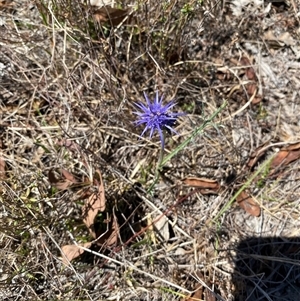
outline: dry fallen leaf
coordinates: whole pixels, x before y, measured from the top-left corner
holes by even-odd
[[[299,159],[300,157],[300,143],[297,143],[284,148],[283,147],[272,161],[270,165],[271,170],[272,170],[271,174],[273,174],[274,173],[276,168],[283,166],[285,166],[294,161]]]
[[[96,170],[94,177],[93,182],[97,187],[97,192],[90,195],[86,203],[83,208],[83,220],[85,224],[88,228],[91,234],[95,239],[93,242],[89,242],[84,244],[74,245],[66,245],[62,247],[62,251],[65,256],[63,257],[63,261],[66,265],[72,260],[76,258],[81,255],[84,251],[81,247],[89,248],[93,243],[100,245],[111,246],[117,243],[119,231],[119,228],[117,220],[115,216],[107,223],[107,228],[101,232],[97,231],[94,224],[96,217],[99,211],[103,212],[106,208],[106,203],[104,191],[104,187],[101,174],[99,170]],[[62,173],[68,181],[74,181],[73,175],[66,171],[62,169]],[[56,181],[54,174],[50,173],[49,177],[52,181]]]
[[[285,45],[289,46],[293,46],[297,43],[296,42],[290,34],[289,32],[285,32],[279,36],[278,39],[279,40],[285,43]]]
[[[194,291],[196,291],[193,294],[189,296],[182,299],[180,300],[183,301],[202,301],[203,293],[205,293],[205,289],[206,290],[200,282],[196,283]],[[203,274],[199,271],[197,271],[196,274],[200,279],[204,281],[204,278]]]
[[[77,181],[74,176],[74,175],[67,171],[68,170],[62,169],[61,170],[62,175],[66,178],[65,179],[72,183],[76,183]]]
[[[264,34],[264,39],[268,42],[270,46],[273,46],[273,48],[278,48],[286,46],[293,46],[297,43],[296,42],[293,38],[289,32],[285,32],[280,35],[281,36],[276,37],[272,31],[270,30]]]
[[[6,164],[4,158],[2,157],[0,157],[0,180],[4,180],[6,176],[5,172],[5,168]]]
[[[67,265],[70,261],[78,257],[85,252],[84,251],[82,248],[79,247],[79,246],[87,248],[91,248],[89,247],[93,244],[90,242],[87,243],[75,245],[66,245],[61,247],[62,253],[64,254],[63,259],[63,263]]]
[[[241,208],[245,210],[248,213],[253,216],[257,216],[256,217],[260,216],[261,211],[260,206],[256,203],[254,199],[249,196],[245,191],[243,191],[237,196],[236,200]]]
[[[7,9],[11,9],[11,10],[15,7],[15,3],[13,1],[5,0],[0,0],[0,10]]]
[[[256,83],[252,84],[250,83],[246,85],[248,95],[253,98],[251,102],[253,105],[257,104],[261,102],[263,98],[261,95],[258,95],[256,94],[257,90],[257,85]]]
[[[189,177],[182,180],[186,185],[203,189],[218,190],[220,187],[219,183],[217,181],[209,179],[203,178],[191,177]]]
[[[104,187],[101,174],[99,170],[97,170],[94,177],[94,181],[98,188],[97,192],[91,194],[83,208],[83,220],[85,224],[94,238],[96,238],[96,234],[94,226],[94,221],[99,211],[101,212],[105,211],[106,207],[106,203]]]
[[[79,152],[80,150],[80,149],[77,143],[72,140],[68,139],[61,139],[56,141],[56,145],[63,147],[64,147],[69,150],[73,152]]]
[[[231,76],[230,73],[230,72],[227,67],[220,67],[219,69],[218,67],[216,74],[215,73],[216,78],[222,81],[223,80],[229,80]],[[222,63],[220,62],[219,62],[220,64]]]
[[[253,81],[257,81],[257,77],[254,69],[252,66],[251,62],[250,61],[247,57],[244,56],[242,57],[240,62],[242,66],[247,66],[245,73],[248,79],[249,80]]]
[[[194,293],[189,297],[182,299],[182,301],[202,301],[203,299],[202,300],[203,290],[203,286],[199,284],[199,289],[197,286],[196,290],[197,289],[195,293]]]
[[[247,57],[243,56],[240,62],[242,66],[247,66],[245,72],[245,74],[248,80],[253,82],[251,83],[246,84],[247,94],[248,92],[249,97],[253,96],[256,93],[257,89],[257,84],[258,80],[254,69],[251,65],[252,65],[250,61]],[[260,95],[255,95],[253,98],[251,103],[253,104],[257,104],[261,101],[263,97]]]
[[[128,10],[126,10],[115,8],[108,6],[104,6],[94,11],[93,16],[96,21],[100,23],[103,22],[107,22],[112,25],[114,26],[118,26],[126,17],[128,14]]]
[[[55,170],[51,169],[48,174],[48,177],[50,184],[60,190],[64,190],[68,188],[73,184],[77,183],[77,182],[74,176],[66,170],[64,169],[60,169],[59,171],[61,178],[60,176],[60,180],[57,176],[55,172]]]
[[[5,170],[6,166],[5,160],[3,156],[3,154],[4,153],[0,152],[0,180],[4,180],[6,178],[6,174]],[[4,148],[3,147],[3,144],[1,139],[0,141],[0,149]]]
[[[117,219],[114,215],[109,222],[107,228],[100,232],[98,231],[96,237],[97,235],[97,239],[95,241],[96,244],[102,246],[108,247],[112,246],[116,244],[118,240],[119,230],[119,226],[117,220]]]
[[[282,47],[286,44],[284,42],[279,40],[274,34],[272,30],[269,30],[264,34],[264,38],[266,42],[267,42],[270,47],[277,49]]]

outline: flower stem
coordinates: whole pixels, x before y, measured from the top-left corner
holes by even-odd
[[[165,139],[166,135],[166,131],[167,130],[163,129],[162,134],[162,139],[161,143],[162,147],[161,146],[159,160],[157,166],[157,171],[159,171],[161,166],[162,160],[163,162],[164,153]]]
[[[151,185],[148,190],[148,193],[151,193],[153,189],[159,178],[161,170],[163,160],[164,156],[164,148],[165,144],[166,130],[163,130],[162,133],[162,139],[161,144],[162,146],[160,150],[159,159],[156,168],[154,179]]]

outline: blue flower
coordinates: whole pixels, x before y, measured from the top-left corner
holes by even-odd
[[[163,150],[164,148],[164,135],[163,130],[167,130],[168,132],[172,132],[178,134],[172,127],[175,125],[176,120],[178,116],[184,115],[184,113],[174,113],[169,111],[177,104],[173,101],[171,101],[165,105],[162,104],[163,96],[159,97],[158,91],[156,93],[156,97],[152,103],[144,91],[144,96],[146,100],[146,106],[143,102],[135,103],[136,107],[142,111],[134,112],[138,117],[138,120],[134,122],[137,126],[144,124],[145,128],[140,136],[143,136],[146,131],[150,129],[150,138],[152,138],[154,131],[157,130],[159,134]]]

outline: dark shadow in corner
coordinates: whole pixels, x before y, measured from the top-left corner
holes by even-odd
[[[236,250],[235,265],[235,271],[233,275],[233,281],[235,289],[234,300],[239,301],[296,301],[300,300],[300,237],[293,238],[279,237],[267,237],[255,238],[245,239],[239,243]]]

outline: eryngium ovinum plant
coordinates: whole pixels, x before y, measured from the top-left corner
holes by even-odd
[[[171,134],[171,133],[178,134],[173,128],[175,124],[178,117],[186,114],[184,113],[178,113],[172,112],[173,107],[177,104],[173,99],[165,105],[163,105],[163,96],[160,97],[158,92],[156,92],[156,96],[152,102],[144,91],[144,96],[146,101],[146,105],[142,102],[138,102],[134,104],[140,111],[133,112],[137,115],[137,120],[134,122],[137,126],[144,125],[144,129],[139,137],[141,137],[150,129],[150,137],[151,139],[155,131],[157,131],[160,137],[161,145],[160,155],[157,166],[155,182],[157,179],[163,158],[164,153],[166,133]]]

